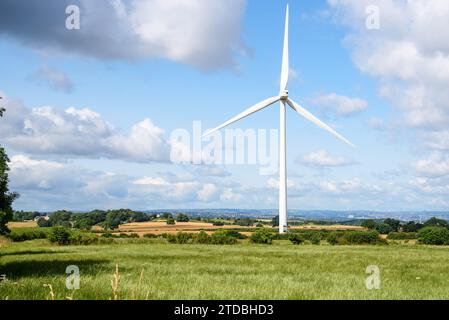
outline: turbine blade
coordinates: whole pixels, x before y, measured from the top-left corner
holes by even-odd
[[[283,58],[282,62],[281,81],[280,88],[281,92],[287,89],[288,82],[289,78],[289,28],[289,6],[287,5],[286,13],[285,30],[284,39]]]
[[[229,120],[221,125],[213,129],[209,130],[204,133],[203,137],[207,136],[215,132],[236,122],[242,119],[247,117],[252,114],[257,112],[271,105],[280,100],[280,97],[276,96],[265,100],[251,107],[245,111],[234,117]]]
[[[305,118],[323,129],[327,131],[345,143],[355,148],[355,145],[341,135],[329,126],[317,118],[312,114],[301,106],[290,99],[287,99],[287,102],[292,109],[293,109]]]

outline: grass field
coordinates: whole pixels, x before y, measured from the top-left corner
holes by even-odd
[[[136,239],[134,244],[127,240],[117,244],[101,246],[67,247],[51,246],[47,240],[37,240],[20,243],[0,243],[0,274],[6,274],[8,280],[0,282],[0,299],[51,299],[50,288],[43,285],[51,284],[56,299],[114,299],[114,292],[111,284],[117,263],[120,277],[116,292],[118,299],[449,299],[449,249],[445,247],[432,247],[413,245],[367,246],[314,246],[310,245],[294,246],[286,241],[275,241],[272,246],[267,246],[244,243],[232,246],[192,245],[177,245],[163,243],[159,240]],[[77,265],[81,272],[81,289],[76,291],[70,291],[65,288],[65,270],[68,265]],[[370,291],[365,288],[366,268],[370,265],[378,265],[381,271],[381,289]]]

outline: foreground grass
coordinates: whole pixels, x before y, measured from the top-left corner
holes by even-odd
[[[8,280],[0,283],[0,299],[51,299],[50,289],[43,284],[51,284],[56,299],[114,299],[111,282],[118,263],[120,276],[117,292],[117,299],[449,299],[449,251],[447,247],[432,247],[409,245],[371,246],[295,246],[283,241],[278,241],[272,246],[262,246],[250,244],[241,244],[233,246],[178,245],[160,243],[126,243],[102,246],[72,247],[52,247],[45,239],[20,243],[11,243],[0,247],[0,274],[6,274]],[[382,285],[381,290],[367,290],[365,286],[366,277],[365,270],[368,265],[378,265],[381,271]],[[75,292],[65,289],[66,274],[65,270],[68,265],[78,265],[81,272],[81,288]]]

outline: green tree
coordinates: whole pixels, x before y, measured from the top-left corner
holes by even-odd
[[[176,216],[176,221],[179,222],[189,222],[190,220],[190,218],[185,214],[181,213]]]
[[[251,241],[254,243],[263,244],[267,244],[271,245],[274,238],[274,234],[270,229],[266,228],[260,228],[262,229],[258,229],[252,234],[251,239]]]
[[[392,231],[397,232],[399,231],[401,224],[402,223],[398,220],[389,218],[384,220],[384,223],[388,225],[392,228]]]
[[[167,225],[175,225],[176,223],[173,217],[171,216],[169,217],[168,217],[166,221]]]
[[[8,175],[9,167],[8,165],[9,159],[3,147],[0,146],[0,235],[4,235],[10,233],[10,231],[7,227],[7,223],[13,219],[13,213],[12,204],[17,197],[18,197],[18,193],[11,193],[8,186],[9,180]],[[0,117],[3,116],[5,109],[0,107]]]
[[[411,221],[404,224],[402,228],[403,232],[412,233],[418,232],[418,231],[424,227],[424,225],[419,223],[413,222],[415,221]]]
[[[60,210],[51,214],[49,221],[52,226],[70,226],[70,221],[72,217],[72,213],[68,211],[64,210]]]
[[[393,229],[389,224],[383,223],[376,226],[376,231],[377,231],[381,234],[388,234],[393,231]]]
[[[418,239],[420,243],[430,245],[449,245],[449,230],[443,227],[425,227],[419,231],[419,235]]]
[[[424,227],[440,227],[449,229],[449,223],[445,220],[439,219],[435,217],[433,217],[424,223]]]
[[[376,229],[377,225],[378,225],[374,220],[370,219],[366,220],[364,220],[361,225],[362,227],[372,230]]]

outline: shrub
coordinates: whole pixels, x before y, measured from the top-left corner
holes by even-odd
[[[186,244],[191,243],[193,239],[193,235],[189,233],[187,233],[179,232],[176,236],[176,243],[181,244]]]
[[[418,238],[418,234],[414,232],[390,232],[387,238],[390,240],[411,240],[416,239]]]
[[[53,243],[57,243],[59,245],[67,245],[70,243],[70,239],[72,235],[71,230],[65,227],[57,226],[58,227],[53,227],[51,231],[49,236],[49,240]]]
[[[298,233],[291,233],[288,235],[288,239],[295,245],[299,245],[304,242],[304,239],[302,235]]]
[[[14,242],[20,242],[32,240],[37,239],[44,239],[48,237],[48,229],[41,229],[35,228],[29,229],[26,228],[22,229],[14,229],[6,236]]]
[[[209,235],[206,232],[202,231],[200,233],[196,235],[196,240],[195,238],[196,243],[201,244],[209,244],[211,240]]]
[[[339,242],[339,234],[337,232],[333,232],[329,234],[326,239],[329,244],[332,245],[337,245]]]
[[[378,244],[385,243],[385,241],[381,239],[378,232],[376,231],[362,232],[364,231],[355,231],[353,232],[346,232],[343,237],[345,241],[349,244]]]
[[[251,240],[253,243],[264,244],[272,244],[273,238],[274,240],[274,235],[272,231],[270,229],[264,228],[262,228],[257,230],[252,234],[251,239]]]
[[[97,244],[99,241],[99,237],[93,234],[81,232],[72,232],[69,238],[68,243],[64,243],[62,244],[79,245],[86,245]]]
[[[171,217],[168,217],[166,221],[167,225],[175,225],[176,223],[173,217],[169,216]]]
[[[394,231],[394,229],[388,224],[385,223],[377,225],[376,230],[377,231],[381,234],[389,234],[389,233]]]
[[[316,245],[320,245],[321,241],[321,237],[319,233],[314,233],[310,235],[309,242],[310,240],[311,244]]]
[[[230,245],[235,244],[237,243],[237,239],[234,237],[228,235],[227,232],[221,230],[212,234],[210,241],[211,244],[220,245]]]
[[[132,233],[128,236],[131,238],[140,238],[140,236],[136,233]]]
[[[213,226],[223,226],[226,224],[224,222],[220,221],[214,221],[213,224]]]
[[[179,222],[189,222],[190,220],[190,218],[185,214],[180,213],[180,215],[179,213],[176,217],[176,221]]]
[[[420,243],[430,245],[449,245],[449,230],[443,227],[425,227],[419,231],[419,234],[418,239]]]
[[[144,234],[144,236],[142,237],[152,239],[158,238],[158,235],[153,234],[149,233],[148,234]]]
[[[39,220],[38,218],[37,224],[40,228],[44,228],[51,227],[51,225],[50,221],[44,218],[40,218]]]

